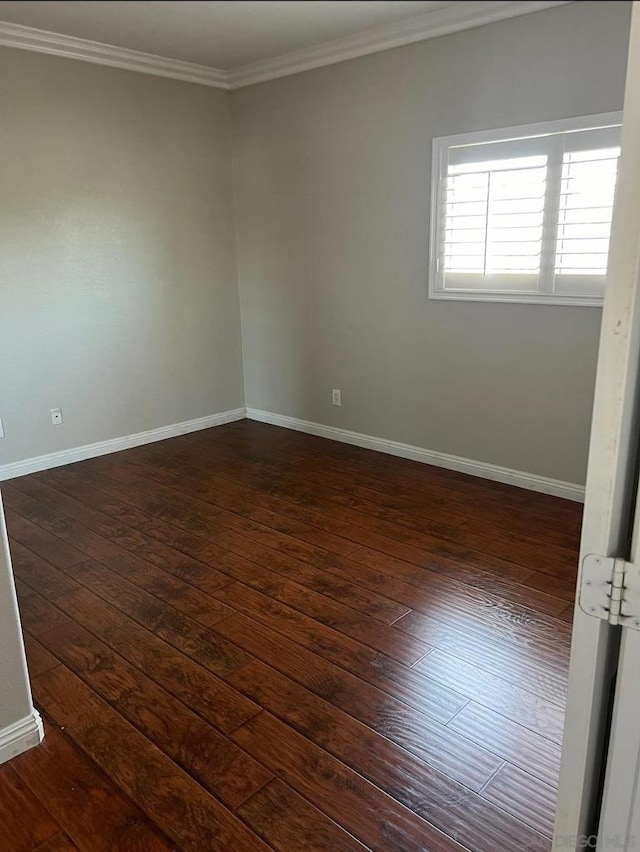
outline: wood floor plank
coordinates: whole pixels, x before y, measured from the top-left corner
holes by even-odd
[[[299,849],[308,852],[364,852],[366,847],[298,794],[289,786],[278,779],[274,779],[237,810],[251,828],[276,850],[283,852]]]
[[[278,480],[290,486],[298,502],[304,502],[307,495],[313,503],[319,496],[323,498],[324,504],[334,502],[348,509],[356,506],[361,511],[371,513],[384,520],[380,512],[380,504],[376,501],[368,501],[350,496],[349,502],[345,502],[340,490],[344,471],[339,468],[332,469],[330,477],[326,477],[326,469],[313,483],[313,491],[303,492],[305,479],[301,476],[292,481],[292,477],[286,473],[287,469],[286,465],[278,465],[277,472]],[[429,506],[428,513],[423,514],[420,530],[424,532],[437,531],[445,537],[451,526],[461,525],[466,518],[455,516],[450,507],[445,512],[433,506]],[[273,467],[270,459],[265,457],[256,460],[254,456],[250,466],[244,465],[241,472],[250,478],[251,486],[256,487],[259,478],[266,479],[262,469],[266,468],[270,473]],[[222,458],[230,461],[229,448],[219,444],[213,445],[209,442],[206,446],[199,445],[196,451],[207,454],[216,461],[216,473],[225,467],[219,463]],[[143,457],[144,461],[162,458],[162,448],[148,448]],[[193,455],[196,450],[187,446],[179,456],[181,462],[189,464],[189,452],[191,451],[191,463],[197,471]],[[309,460],[309,447],[301,458],[306,464]],[[329,455],[325,457],[330,464],[336,460]],[[392,511],[387,517],[398,520]],[[352,484],[347,478],[344,484],[348,487]],[[407,513],[403,513],[403,521],[407,521]]]
[[[482,796],[510,813],[547,837],[551,837],[553,833],[556,792],[552,786],[545,784],[522,770],[508,763],[496,774],[483,790]]]
[[[368,679],[357,676],[320,656],[312,650],[304,648],[277,632],[238,613],[219,625],[219,632],[251,654],[357,718],[372,724],[375,719],[385,720],[390,717],[400,720],[404,714],[410,714],[416,719],[423,715],[445,724],[468,702],[469,698],[411,670],[404,670],[405,678],[392,679],[387,672],[370,673]]]
[[[430,571],[429,575],[419,577],[423,584],[429,583],[429,598],[424,588],[422,609],[426,611],[433,611],[433,596],[436,592],[440,599],[439,614],[448,613],[451,608],[446,606],[447,600],[452,601],[457,608],[463,607],[472,619],[476,614],[484,615],[486,621],[488,612],[495,615],[488,625],[495,637],[495,630],[504,629],[509,627],[504,599],[493,599],[489,596],[485,596],[478,606],[478,595],[483,593],[457,583],[455,598],[450,592],[447,599],[446,581]],[[543,622],[543,617],[537,615],[537,623],[533,624],[535,616],[532,610],[515,605],[511,618],[517,621],[521,628],[517,635],[526,632],[529,625],[538,630],[542,629],[557,637],[556,641],[562,640],[562,633],[558,634],[558,623]],[[411,598],[411,590],[395,577],[388,574],[383,576],[387,578],[387,582],[384,588],[387,594],[407,603]],[[302,570],[308,567],[299,563],[291,565],[282,565],[283,559],[282,555],[278,554],[279,565],[275,566],[282,574],[289,568],[289,576],[299,576]],[[250,545],[253,544],[255,550],[247,552],[246,543],[244,547],[244,554],[257,560],[264,551],[254,543],[246,542]],[[365,569],[360,565],[354,565],[355,572],[350,570],[348,575],[362,583],[360,575]],[[321,588],[323,592],[327,592],[327,578],[325,573],[320,585],[316,581],[316,587]],[[416,571],[409,566],[404,567],[409,570],[412,579],[416,582]],[[254,587],[260,588],[258,581],[254,576],[253,581]],[[243,581],[248,582],[247,577],[239,577],[236,571],[235,576]],[[401,612],[395,612],[396,618],[400,616]],[[338,593],[346,590],[338,588]],[[559,604],[555,604],[553,609],[557,609]],[[531,592],[527,592],[528,597],[531,598]],[[373,583],[380,583],[377,578]],[[405,588],[398,588],[398,583]],[[370,572],[376,570],[368,568]],[[268,582],[268,578],[265,578],[264,582]],[[279,600],[284,600],[281,595]],[[450,576],[447,582],[451,582]],[[340,573],[339,567],[336,572]],[[420,608],[417,604],[413,605]]]
[[[61,468],[41,474],[20,479],[11,484],[23,495],[33,498],[38,504],[17,497],[18,505],[23,507],[23,513],[28,517],[30,512],[48,506],[58,512],[58,521],[63,522],[63,516],[80,525],[80,531],[84,533],[89,530],[122,547],[125,551],[136,554],[141,558],[187,581],[191,579],[192,573],[199,577],[206,568],[207,586],[202,586],[203,591],[214,590],[228,581],[212,569],[192,561],[185,555],[137,533],[119,517],[119,513],[106,513],[91,506],[94,501],[88,498],[86,489],[82,489],[80,499],[55,485],[72,481],[77,472]],[[92,538],[89,534],[86,540],[100,542],[100,538]],[[86,481],[88,474],[83,472],[81,481]],[[54,516],[48,515],[45,520],[49,520]],[[121,550],[114,550],[113,553],[119,554]],[[155,578],[161,575],[153,574]]]
[[[568,660],[555,650],[551,642],[546,643],[538,642],[534,646],[515,640],[510,646],[479,637],[472,631],[452,628],[420,612],[412,611],[398,621],[397,627],[419,640],[490,672],[499,671],[501,678],[518,686],[526,684],[529,691],[561,706],[566,696],[568,672]]]
[[[526,587],[533,589],[543,589],[565,602],[566,609],[566,602],[574,603],[576,596],[576,586],[577,566],[572,576],[562,575],[554,575],[547,572],[536,571],[529,575],[523,582]]]
[[[235,731],[232,737],[317,807],[346,828],[363,843],[373,849],[393,849],[399,852],[428,852],[458,852],[462,847],[353,771],[268,714],[262,713]]]
[[[258,852],[269,848],[251,830],[189,776],[69,671],[61,666],[39,676],[34,681],[34,694],[47,713],[101,768],[181,849],[200,852],[204,849],[233,849],[239,852]]]
[[[331,482],[347,493],[356,493],[364,498],[423,516],[433,514],[434,507],[438,507],[448,513],[482,521],[489,515],[494,525],[503,526],[508,529],[522,507],[535,518],[537,526],[558,528],[558,517],[562,517],[567,529],[575,519],[579,523],[579,514],[572,505],[567,509],[567,501],[558,501],[551,511],[539,501],[517,488],[471,479],[463,474],[459,479],[448,478],[447,483],[443,482],[442,470],[431,468],[426,476],[432,475],[427,483],[414,471],[409,475],[405,472],[399,475],[398,469],[389,468],[390,476],[377,472],[372,474],[365,461],[359,465],[340,463],[341,471],[336,470],[336,459],[328,460]],[[327,481],[326,456],[305,465],[305,470],[311,480]],[[391,499],[381,500],[381,494],[391,495]],[[481,535],[487,536],[486,526]],[[423,468],[418,474],[427,473]]]
[[[422,538],[420,547],[378,532],[379,524],[366,524],[363,533],[358,534],[359,525],[351,523],[343,534],[389,555],[419,565],[429,558],[447,557],[470,563],[474,567],[493,567],[498,562],[508,566],[506,561],[477,550],[472,550],[464,543],[434,538]],[[158,480],[167,478],[161,473],[141,464],[124,461],[108,467],[108,474],[143,491],[148,490],[148,481],[154,481],[154,489],[163,501],[171,505],[176,501],[175,491],[186,494],[186,488],[181,484],[177,476],[171,477],[171,486],[167,487]],[[265,531],[249,524],[239,525],[236,518],[232,524],[219,507],[197,500],[190,499],[187,504],[192,513],[200,513],[200,523],[206,525],[209,534],[221,536],[225,527],[243,531],[248,537],[255,537],[259,542],[278,548],[286,548],[290,543],[273,535],[265,535]],[[293,551],[289,545],[287,552],[313,564],[322,564],[326,557],[321,549],[297,546]],[[334,515],[341,519],[345,513],[345,505],[337,505],[332,509],[323,504],[322,513],[329,519]],[[523,575],[531,568],[512,565],[512,569],[518,569]],[[201,517],[209,515],[209,520],[205,522]],[[100,460],[93,460],[94,465],[100,465]],[[184,498],[180,506],[185,507]],[[291,490],[290,483],[285,490]]]
[[[233,648],[203,626],[185,616],[162,601],[104,567],[103,563],[86,561],[63,566],[72,583],[90,584],[92,588],[98,588],[101,595],[125,611],[141,624],[153,630],[180,649],[184,649],[195,659],[218,673],[225,673],[248,661],[238,650]],[[21,508],[39,517],[46,524],[51,511],[47,509],[41,514],[32,505],[33,500],[26,504],[19,498]],[[34,615],[29,623],[29,628],[36,637],[32,623],[38,616]],[[214,601],[211,608],[216,608],[219,602]],[[56,526],[58,521],[50,520],[51,525]]]
[[[486,539],[494,528],[510,530],[514,520],[521,519],[521,513],[518,506],[505,505],[504,500],[497,500],[490,494],[490,483],[482,483],[482,491],[473,493],[473,486],[466,481],[461,492],[450,488],[451,482],[444,486],[435,480],[425,486],[406,478],[399,484],[393,479],[386,481],[343,470],[337,470],[333,464],[323,470],[322,465],[311,466],[304,464],[304,480],[312,482],[319,481],[340,489],[349,500],[366,501],[365,505],[371,503],[418,518],[434,518],[438,512],[445,523],[453,516],[474,520],[483,526],[482,534]],[[546,513],[535,514],[530,498],[526,508],[527,514],[535,523],[535,530],[548,528],[558,529],[557,519]],[[469,543],[473,540],[462,534],[458,540]],[[510,499],[517,489],[511,489]],[[460,530],[464,534],[464,524]]]
[[[569,647],[570,632],[558,620],[556,613],[560,604],[557,600],[553,602],[553,616],[533,608],[532,593],[521,589],[521,597],[527,601],[527,605],[512,600],[510,593],[502,594],[497,587],[490,592],[429,569],[417,568],[404,563],[399,567],[397,561],[391,561],[381,569],[382,556],[369,564],[354,561],[348,566],[328,565],[326,570],[346,570],[361,583],[384,589],[386,594],[404,603],[409,611],[414,610],[458,626],[461,622],[495,640],[518,641],[520,635],[528,637],[529,641],[555,637],[555,645],[562,643],[564,649]],[[547,601],[543,601],[543,611]]]
[[[369,648],[393,660],[411,666],[431,650],[431,646],[420,641],[406,642],[401,633],[394,626],[381,625],[365,618],[347,607],[328,600],[317,593],[310,593],[300,586],[281,579],[258,583],[253,579],[251,583],[251,591],[246,593],[253,601],[258,600],[257,594],[268,596],[272,600],[277,601],[289,610],[294,610],[302,615],[299,621],[309,623],[309,618]],[[229,594],[221,590],[215,595],[220,599],[230,601],[234,599],[238,583],[228,587]]]
[[[6,764],[0,767],[0,849],[12,850],[10,852],[28,852],[60,831],[59,825],[54,821],[49,813],[24,784],[11,766]]]
[[[170,475],[171,486],[167,487],[158,480],[166,480],[166,474],[148,467],[129,463],[125,461],[116,466],[109,466],[107,473],[130,486],[136,487],[144,492],[148,490],[149,476],[154,483],[154,489],[166,503],[175,507],[176,499],[176,491],[187,494],[187,489],[182,485],[180,477]],[[290,543],[281,538],[265,536],[265,529],[245,524],[239,531],[237,519],[229,521],[226,515],[217,507],[200,500],[190,500],[188,505],[201,524],[206,523],[209,534],[214,535],[217,525],[227,526],[243,533],[250,538],[255,537],[257,541],[280,550],[287,549]],[[417,559],[422,559],[422,551],[416,548],[402,550],[402,544],[368,531],[364,538],[355,536],[355,540],[368,545],[374,540],[383,551],[403,558],[408,554]],[[322,565],[327,557],[322,550],[311,548],[299,548],[294,552],[289,548],[289,554],[315,565]],[[347,524],[345,529],[353,531],[353,524]],[[184,508],[184,497],[179,507]],[[209,516],[208,523],[202,519]],[[218,527],[218,537],[222,534]],[[326,507],[323,514],[327,516]],[[99,465],[100,461],[93,461]]]
[[[15,512],[12,507],[15,503],[15,493],[12,500],[11,489],[9,485],[3,483],[3,494],[5,498],[5,517],[9,535],[12,541],[20,543],[55,566],[64,566],[85,561],[86,557],[82,551],[68,544],[59,538]]]
[[[16,579],[16,590],[18,595],[20,616],[23,628],[36,638],[46,631],[70,622],[69,617],[47,600],[36,593],[18,579]]]
[[[346,533],[353,530],[351,509],[359,510],[358,519],[363,513],[362,526],[366,529],[369,525],[367,515],[375,517],[382,522],[393,521],[398,525],[391,528],[392,536],[407,536],[410,541],[416,531],[421,534],[429,533],[442,536],[455,535],[454,528],[461,526],[466,518],[453,516],[452,511],[437,513],[437,518],[419,518],[381,506],[374,502],[351,497],[346,503],[338,491],[318,485],[308,488],[300,478],[291,476],[284,478],[280,475],[275,481],[282,484],[282,497],[274,488],[274,478],[267,479],[251,465],[245,464],[230,475],[228,470],[230,459],[228,448],[222,456],[215,454],[216,466],[203,469],[198,467],[196,454],[203,451],[188,447],[181,452],[171,454],[170,458],[157,447],[135,461],[160,467],[163,472],[179,473],[176,465],[180,464],[185,471],[190,487],[204,498],[216,503],[216,489],[225,492],[230,489],[236,497],[235,508],[239,513],[254,512],[257,504],[263,511],[268,508],[272,519],[273,513],[321,528],[326,525],[337,536],[349,539]],[[319,512],[328,505],[340,505],[347,513],[344,520]],[[325,545],[327,550],[343,551]]]
[[[489,557],[480,565],[470,565],[445,557],[434,557],[426,553],[417,565],[374,550],[364,547],[350,554],[350,560],[370,567],[404,580],[408,583],[422,587],[431,582],[432,576],[437,575],[484,591],[492,595],[501,596],[514,603],[529,607],[537,611],[552,615],[564,608],[567,603],[543,591],[533,591],[533,587],[525,585],[532,573],[527,569]]]
[[[375,530],[393,540],[408,542],[428,549],[438,545],[438,539],[462,538],[469,546],[485,544],[488,539],[476,533],[467,534],[461,530],[462,518],[455,518],[450,511],[445,521],[422,518],[413,522],[410,515],[391,509],[380,507],[375,503],[354,498],[345,499],[342,495],[315,483],[313,488],[305,487],[300,479],[289,478],[282,490],[300,505],[313,508],[321,506],[324,521],[341,540],[351,542],[350,548],[337,548],[325,545],[325,549],[347,555],[365,533],[356,531]],[[204,482],[206,487],[198,492],[215,505],[220,505],[220,493],[226,493],[228,479],[218,479],[211,473],[197,469],[195,456],[182,455],[179,459],[180,467],[165,464],[162,456],[155,455],[151,449],[142,461],[137,458],[135,466],[140,472],[181,490],[186,482],[192,491],[194,482]],[[278,503],[271,503],[279,512],[270,511],[265,520],[271,523],[285,511],[286,500],[280,498]],[[247,514],[247,506],[240,498],[232,504],[238,513]],[[319,525],[320,521],[318,514],[311,514],[307,519]],[[275,483],[271,480],[269,495],[273,500]],[[153,464],[158,458],[162,466],[160,470]],[[244,471],[247,478],[251,475],[245,465]],[[255,488],[255,475],[250,481]],[[252,508],[252,517],[256,514]]]
[[[35,676],[57,666],[59,662],[53,655],[48,652],[44,646],[33,637],[25,633],[24,638],[25,651],[27,659],[29,672],[31,676]]]
[[[436,649],[415,667],[434,680],[473,698],[477,702],[559,744],[562,742],[564,719],[563,705],[554,704],[528,691],[525,686],[518,686],[485,669],[478,668],[456,657]]]
[[[153,539],[169,543],[173,542],[188,550],[188,538],[186,534],[135,507],[136,499],[131,489],[100,474],[88,473],[79,474],[68,470],[61,470],[48,480],[53,482],[57,489],[77,497],[95,506],[109,516],[118,518]],[[345,603],[353,608],[385,623],[391,623],[407,611],[407,607],[374,591],[353,584],[339,576],[333,576],[283,554],[273,552],[266,555],[263,547],[250,551],[264,569],[266,562],[275,573],[280,574],[337,601]],[[272,572],[264,572],[270,576]]]
[[[255,661],[229,676],[229,682],[280,719],[332,753],[342,752],[345,744],[356,742],[363,751],[397,767],[402,767],[402,774],[407,778],[414,778],[428,775],[421,763],[437,769],[475,791],[479,791],[502,765],[503,760],[482,747],[475,747],[463,737],[453,735],[443,726],[418,718],[412,731],[410,722],[416,717],[403,716],[399,721],[390,714],[378,722],[376,729],[361,723],[260,661]],[[423,783],[425,794],[429,787]]]
[[[225,475],[233,461],[240,462],[239,472],[242,476],[234,478],[236,482],[245,483],[253,490],[274,480],[278,483],[290,484],[292,494],[298,502],[305,503],[305,494],[314,502],[320,497],[325,505],[333,500],[340,501],[343,495],[343,480],[349,494],[350,479],[344,478],[344,472],[338,466],[331,474],[312,482],[313,489],[305,493],[305,480],[301,477],[295,477],[291,468],[298,472],[300,462],[307,464],[312,460],[308,446],[299,453],[293,464],[289,455],[286,462],[275,465],[271,454],[257,456],[253,452],[250,461],[238,453],[238,448],[224,443],[198,440],[172,449],[170,457],[158,446],[148,447],[134,458],[136,462],[159,464],[172,470],[174,461],[189,467],[194,475],[198,473],[197,458],[198,454],[212,462],[205,472],[207,482],[215,483],[217,475]],[[466,520],[466,516],[456,516],[450,507],[446,513],[431,505],[427,514],[423,515],[423,531],[437,525],[449,527],[462,525]],[[351,494],[351,505],[365,508],[376,514],[380,508],[379,502],[359,499]],[[336,460],[328,455],[326,459],[331,466]],[[284,455],[289,452],[281,446],[280,450]]]
[[[224,675],[247,662],[246,655],[221,638],[217,634],[185,616],[180,612],[130,583],[103,566],[92,561],[68,568],[77,580],[147,629],[185,653],[197,662],[219,675]]]
[[[532,525],[530,520],[522,518],[519,514],[514,514],[506,526],[500,526],[494,523],[489,528],[478,520],[469,520],[464,524],[470,530],[484,535],[491,540],[500,539],[512,535],[521,536],[537,543],[553,545],[566,548],[576,553],[579,538],[580,524],[572,524],[568,527],[551,528],[547,526]]]
[[[324,594],[309,590],[299,584],[281,578],[250,565],[244,565],[252,584],[262,588],[266,586],[270,595],[287,603],[291,603],[311,616],[340,630],[350,636],[393,656],[400,661],[412,664],[429,650],[428,646],[421,648],[419,643],[406,644],[392,628],[385,628],[346,605],[326,598]],[[213,605],[202,610],[202,596],[197,597],[193,607],[185,609],[184,604],[190,601],[180,588],[175,588],[177,581],[173,581],[165,591],[165,586],[171,577],[151,581],[154,592],[177,607],[179,601],[185,611],[209,626],[227,614],[226,608],[217,604],[223,611],[219,615],[213,611]],[[28,513],[31,518],[54,529],[61,519],[57,511],[57,495],[50,489],[45,489],[45,499],[49,511],[43,514],[40,505],[20,494],[15,501],[23,513]],[[82,528],[85,542],[83,546],[88,555],[117,570],[128,573],[130,565],[113,562],[104,558],[105,549],[88,530]],[[405,606],[399,609],[396,603],[393,615],[397,617],[407,610]],[[331,580],[324,578],[323,584],[325,589],[331,585]],[[35,494],[46,488],[35,484]],[[76,525],[74,536],[76,541],[79,529]],[[259,559],[262,552],[259,548],[255,556]],[[231,536],[236,543],[237,536]],[[29,490],[34,491],[33,483]],[[77,511],[87,511],[81,508]],[[187,592],[193,591],[188,587]]]
[[[166,506],[170,507],[176,512],[183,512],[197,530],[207,534],[213,540],[218,536],[224,538],[232,534],[256,540],[261,545],[313,564],[315,559],[322,560],[328,552],[323,548],[298,540],[293,536],[282,533],[263,524],[257,523],[190,495],[187,491],[165,485],[153,478],[153,494]],[[145,475],[140,475],[136,466],[132,468],[121,463],[115,470],[120,478],[142,491],[149,491],[149,469],[145,468]]]
[[[457,838],[475,850],[481,835],[487,849],[500,848],[505,842],[505,832],[512,831],[512,848],[525,848],[530,839],[518,834],[518,825],[495,813],[489,815],[468,792],[428,769],[419,758],[461,782],[468,788],[479,790],[478,784],[488,771],[502,764],[494,758],[483,763],[480,755],[473,756],[472,749],[466,748],[466,764],[455,763],[462,756],[463,742],[448,744],[436,729],[421,727],[419,736],[411,741],[407,718],[389,706],[385,714],[374,704],[371,710],[383,735],[404,747],[398,749],[373,737],[364,726],[359,728],[348,715],[339,713],[327,705],[335,696],[335,692],[323,703],[261,664],[252,663],[230,675],[230,681],[273,714],[413,809],[417,807],[415,796],[419,789],[428,819],[445,830],[455,823],[458,833]],[[525,765],[532,758],[533,737],[522,728],[523,740],[529,734],[529,742],[518,746],[514,738],[514,723],[495,734],[487,729],[486,740],[511,757],[516,752]],[[349,691],[354,703],[367,704],[367,697],[358,692],[356,683],[351,682]],[[538,737],[538,744],[545,748],[547,770],[552,764],[554,755],[550,744]],[[532,759],[537,768],[543,765],[544,755]],[[376,729],[376,722],[368,717],[369,728]],[[462,723],[470,727],[471,717]],[[494,723],[496,719],[488,718],[487,725]],[[491,830],[483,821],[490,820]],[[477,735],[478,726],[470,732]],[[264,644],[263,636],[257,642]]]
[[[570,627],[573,623],[575,608],[575,604],[572,600],[558,615],[558,618],[566,622]]]
[[[243,456],[249,454],[252,460],[271,459],[280,453],[295,464],[301,461],[317,460],[322,464],[325,471],[336,466],[350,474],[365,473],[374,487],[393,494],[392,485],[401,494],[421,494],[423,498],[432,495],[436,488],[444,489],[448,502],[457,501],[474,505],[473,496],[478,493],[507,507],[524,505],[529,511],[535,510],[551,524],[561,515],[563,521],[570,519],[579,524],[581,512],[578,504],[541,494],[532,494],[517,488],[493,481],[472,478],[459,472],[389,456],[351,445],[340,444],[328,439],[251,421],[245,421],[240,425],[202,432],[192,441],[176,441],[181,446],[232,448]]]
[[[85,559],[92,558],[126,577],[145,590],[151,589],[154,595],[168,602],[189,616],[209,626],[229,614],[222,605],[213,601],[206,605],[200,592],[168,572],[124,549],[115,542],[124,536],[113,534],[108,538],[94,533],[89,528],[58,511],[57,501],[53,489],[47,489],[48,500],[32,499],[26,492],[23,485],[19,491],[13,493],[13,505],[18,507],[24,518],[56,536],[61,536],[67,541],[72,541],[85,553]],[[211,568],[207,580],[210,588],[217,589],[230,581]],[[29,491],[41,488],[34,480],[29,487]],[[125,541],[131,540],[133,533],[128,532]]]
[[[351,540],[342,536],[339,528],[333,529],[319,522],[317,517],[290,513],[283,502],[268,498],[260,500],[258,489],[244,485],[245,480],[238,475],[247,468],[242,461],[234,477],[224,477],[225,464],[219,468],[220,479],[214,476],[212,469],[199,470],[193,454],[172,451],[170,459],[158,448],[153,448],[152,452],[136,456],[132,470],[151,475],[158,481],[168,485],[178,487],[182,481],[188,483],[190,495],[196,495],[221,508],[293,536],[302,541],[317,545],[325,550],[345,555],[356,546]]]
[[[168,849],[335,850],[513,852],[517,849],[548,851],[555,803],[582,507],[554,498],[263,424],[243,421],[12,480],[3,487],[27,656],[47,734],[44,745],[16,758],[10,768],[52,822],[48,837],[27,847],[51,852]]]
[[[524,770],[550,785],[557,787],[559,774],[561,750],[560,745],[485,707],[472,701],[467,705],[448,723],[448,727],[460,732],[473,741],[481,744],[510,763]]]
[[[296,454],[304,460],[315,459],[325,463],[338,464],[350,473],[363,472],[380,488],[390,484],[405,485],[414,493],[414,489],[431,494],[432,489],[441,486],[447,489],[450,501],[457,497],[463,501],[476,491],[481,490],[485,497],[501,501],[505,506],[517,505],[536,506],[540,512],[547,512],[552,515],[561,512],[570,517],[579,518],[579,507],[568,501],[542,494],[532,495],[521,489],[495,481],[470,478],[467,474],[435,466],[420,464],[404,459],[392,457],[352,445],[337,444],[329,439],[316,436],[303,435],[295,431],[267,426],[250,421],[245,423],[230,436],[224,436],[223,447],[235,440],[242,442],[246,434],[252,432],[257,433],[256,451],[268,446],[270,457],[274,451],[274,446],[284,447],[289,457]],[[198,443],[216,443],[224,435],[211,431],[197,436]]]
[[[50,563],[31,551],[15,540],[12,540],[11,553],[13,567],[16,574],[25,583],[45,597],[48,601],[53,601],[60,596],[74,590],[78,584],[68,576],[58,571],[50,571]]]
[[[41,802],[46,803],[47,809],[65,833],[82,852],[112,852],[117,849],[123,852],[168,852],[175,847],[152,824],[148,819],[58,728],[45,719],[45,736],[41,745],[13,759],[11,765],[22,781]]]
[[[487,515],[492,521],[491,527],[528,535],[542,540],[546,531],[559,531],[572,535],[575,541],[580,535],[581,505],[545,495],[535,495],[514,487],[472,478],[452,471],[385,456],[355,447],[339,446],[330,441],[250,422],[232,434],[202,433],[195,442],[182,445],[192,450],[228,453],[230,449],[239,454],[250,449],[252,461],[266,463],[283,454],[290,465],[279,464],[277,470],[290,469],[298,471],[304,465],[303,481],[318,481],[350,494],[365,490],[376,504],[396,506],[406,512],[414,511],[419,514],[432,513],[436,506],[450,512],[458,512],[484,525],[482,532],[486,535]],[[252,430],[256,432],[255,439],[247,434]]]
[[[76,592],[58,599],[57,604],[65,614],[67,624],[73,619],[106,645],[133,665],[223,733],[232,730],[257,713],[260,708],[211,672],[113,608],[87,589],[81,588]],[[52,630],[61,624],[57,619],[45,625],[44,630]]]
[[[577,550],[555,545],[531,541],[525,537],[505,532],[504,535],[483,545],[481,549],[485,552],[508,561],[513,561],[537,571],[555,576],[559,575],[572,579],[576,571],[578,555]]]
[[[33,852],[77,852],[78,848],[65,834],[60,833],[37,847]]]
[[[78,624],[71,624],[44,634],[43,643],[71,670],[186,771],[231,808],[236,808],[272,779],[271,774],[179,701],[113,652]]]
[[[494,522],[501,521],[504,529],[518,533],[517,526],[521,516],[516,510],[523,505],[522,490],[498,483],[472,480],[466,475],[396,459],[387,460],[366,450],[359,454],[322,439],[310,439],[306,435],[298,445],[291,433],[285,442],[279,437],[269,455],[256,458],[252,453],[252,467],[271,464],[274,453],[285,453],[288,461],[296,457],[291,465],[296,471],[303,462],[306,476],[299,478],[305,482],[310,479],[314,484],[329,484],[337,490],[353,495],[359,489],[367,489],[370,493],[366,494],[376,506],[382,505],[381,496],[396,498],[405,514],[412,509],[419,515],[435,518],[440,507],[443,512],[442,520],[449,524],[456,513],[476,520],[485,519],[487,502]],[[535,498],[526,493],[524,504],[528,513],[535,514],[535,527],[525,527],[529,533],[541,534],[545,529],[563,530],[578,537],[581,512],[575,504],[542,495]],[[218,460],[220,452],[224,458],[229,452],[229,438],[217,442],[215,435],[205,435],[186,445],[187,451],[197,449],[201,456],[206,449]],[[264,427],[256,450],[264,449]],[[481,492],[484,500],[480,503],[472,498],[474,493]],[[317,453],[312,448],[314,440],[322,442]],[[276,469],[280,474],[289,468],[280,463]],[[411,502],[410,495],[419,497]],[[486,526],[481,533],[486,537]]]
[[[389,657],[344,635],[298,611],[239,583],[235,583],[215,593],[227,605],[288,636],[298,643],[315,651],[323,657],[367,679],[369,672],[400,672],[398,679],[403,680],[406,668]],[[407,643],[413,657],[419,659],[432,648],[419,640],[416,646]]]

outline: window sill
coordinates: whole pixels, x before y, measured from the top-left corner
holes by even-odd
[[[603,297],[589,296],[582,296],[556,295],[545,293],[541,294],[523,293],[499,293],[459,291],[448,291],[429,289],[429,299],[434,300],[476,302],[552,305],[569,306],[592,307],[603,308]]]

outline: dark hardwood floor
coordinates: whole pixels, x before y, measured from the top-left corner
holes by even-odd
[[[581,507],[570,502],[248,421],[241,422],[2,483],[35,702],[45,719],[45,743],[0,767],[0,851],[196,850],[203,852],[340,850],[513,852],[550,849],[557,784]]]

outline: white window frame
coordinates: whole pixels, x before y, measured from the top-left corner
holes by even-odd
[[[602,307],[604,295],[572,295],[549,292],[526,293],[484,290],[460,290],[446,289],[443,285],[443,273],[439,268],[440,234],[442,212],[444,205],[444,156],[450,147],[525,139],[559,133],[616,126],[622,124],[622,111],[605,113],[543,122],[485,131],[480,131],[434,138],[432,146],[431,191],[431,206],[429,254],[428,294],[430,299],[441,300],[591,306]]]

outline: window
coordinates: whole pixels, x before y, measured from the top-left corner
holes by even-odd
[[[597,116],[435,139],[433,145],[430,298],[599,305],[603,300],[617,167],[620,151],[620,112]]]

